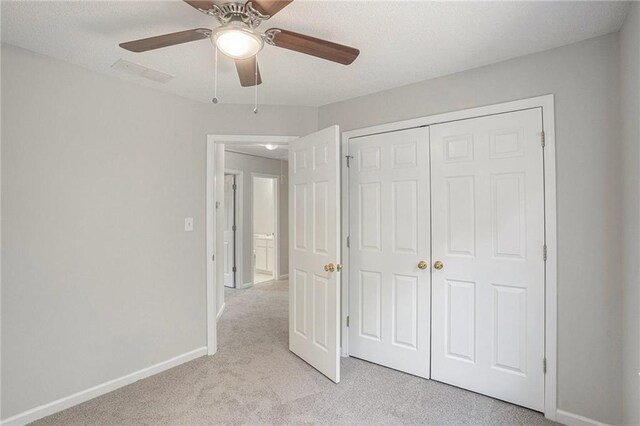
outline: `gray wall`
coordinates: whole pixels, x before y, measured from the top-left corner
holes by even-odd
[[[619,117],[619,61],[618,34],[613,34],[571,45],[448,76],[321,107],[319,111],[319,128],[339,123],[343,131],[372,125],[553,93],[556,97],[558,236],[559,313],[558,334],[558,404],[560,409],[609,423],[622,422],[622,377],[621,362],[622,326],[621,220],[622,215],[620,122]]]
[[[302,135],[317,129],[316,108],[261,106],[259,115],[253,115],[251,106],[201,104],[94,73],[88,70],[4,44],[1,49],[2,119],[2,405],[4,418],[205,346],[205,179],[207,134],[239,134]],[[194,216],[195,232],[183,232],[185,216]]]
[[[284,183],[279,185],[279,205],[278,226],[280,231],[279,240],[278,262],[281,276],[288,273],[288,239],[288,178],[288,162],[235,153],[226,151],[225,156],[225,168],[243,171],[243,241],[243,281],[242,285],[252,283],[251,256],[251,223],[252,197],[251,173],[262,173],[280,176],[282,170],[285,176]],[[299,135],[311,133],[310,131]]]
[[[640,379],[637,375],[640,371],[640,330],[639,326],[640,284],[640,3],[636,2],[632,4],[620,35],[621,71],[622,130],[624,211],[623,216],[624,231],[623,238],[624,285],[623,325],[624,329],[623,351],[624,419],[625,424],[640,424]]]
[[[253,200],[254,201],[253,210],[254,225],[253,230],[253,234],[271,234],[276,232],[275,219],[275,180],[268,178],[262,178],[256,177],[254,180],[253,189],[254,193]]]

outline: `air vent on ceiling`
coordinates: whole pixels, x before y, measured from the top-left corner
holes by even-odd
[[[116,70],[139,76],[153,81],[161,83],[165,83],[174,78],[174,77],[170,75],[157,70],[152,69],[123,59],[119,59],[110,67]]]

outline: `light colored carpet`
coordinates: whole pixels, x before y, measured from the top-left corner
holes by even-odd
[[[291,424],[461,424],[506,425],[527,424],[536,425],[551,424],[539,413],[440,383],[422,379],[353,358],[342,359],[342,383],[335,385],[288,350],[288,322],[287,281],[278,281],[257,285],[247,290],[225,289],[227,309],[219,323],[219,351],[214,357],[203,357],[120,389],[36,422],[40,425],[69,425],[73,424],[112,425]]]

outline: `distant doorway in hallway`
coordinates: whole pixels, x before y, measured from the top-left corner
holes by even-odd
[[[277,246],[278,230],[277,222],[278,212],[278,186],[279,177],[261,174],[252,174],[252,216],[253,236],[252,240],[253,246],[253,274],[254,284],[275,280],[278,276]]]

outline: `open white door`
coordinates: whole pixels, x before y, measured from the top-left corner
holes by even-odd
[[[289,340],[290,350],[335,382],[340,380],[339,344],[340,308],[339,264],[340,260],[340,233],[339,126],[333,126],[291,142],[289,146],[289,218],[291,226],[290,237],[289,278]]]
[[[225,174],[224,179],[224,266],[224,285],[227,287],[235,287],[236,264],[235,263],[235,235],[236,229],[235,216],[235,196],[236,192],[235,183],[235,175],[229,174]]]

